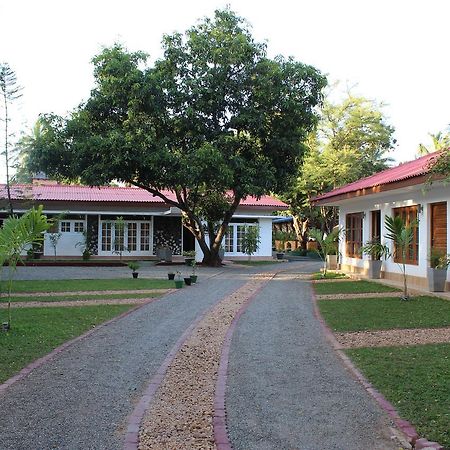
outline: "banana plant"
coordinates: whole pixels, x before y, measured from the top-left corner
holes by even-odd
[[[391,217],[386,215],[385,222],[387,233],[384,238],[391,240],[394,245],[394,257],[399,260],[398,264],[402,272],[403,278],[403,293],[402,300],[408,300],[409,296],[407,282],[406,264],[407,256],[414,239],[414,232],[418,225],[417,221],[412,221],[408,226],[400,216]]]
[[[37,209],[33,208],[20,217],[14,215],[7,218],[0,229],[0,266],[1,274],[3,276],[4,266],[7,266],[7,278],[5,282],[2,282],[3,277],[0,277],[1,286],[0,295],[5,291],[7,296],[8,306],[7,310],[8,320],[4,328],[7,330],[11,329],[11,294],[14,276],[17,269],[17,265],[22,262],[22,256],[30,246],[43,241],[45,232],[50,228],[51,224],[42,212],[43,207],[39,206]],[[6,289],[2,289],[4,284],[6,284]]]

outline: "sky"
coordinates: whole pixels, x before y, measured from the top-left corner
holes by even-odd
[[[30,130],[40,113],[66,114],[88,98],[93,82],[91,59],[104,48],[118,41],[132,51],[143,50],[154,60],[162,56],[161,41],[163,34],[184,31],[202,18],[227,5],[251,24],[254,38],[259,41],[267,41],[269,57],[280,54],[314,66],[327,76],[330,82],[340,80],[343,86],[353,86],[353,93],[385,103],[384,112],[396,130],[397,148],[390,154],[398,163],[415,158],[419,143],[427,144],[431,142],[428,134],[445,130],[450,123],[450,70],[448,22],[450,15],[450,3],[446,0],[381,0],[373,1],[347,0],[283,0],[267,2],[251,0],[176,0],[154,1],[81,0],[73,1],[49,0],[0,0],[0,62],[7,62],[15,72],[23,94],[15,103],[12,113],[12,123],[17,136]],[[0,159],[0,181],[5,181],[5,163]]]

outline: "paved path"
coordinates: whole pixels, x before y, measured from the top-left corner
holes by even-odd
[[[357,382],[352,379],[324,339],[320,327],[313,314],[309,282],[282,274],[269,283],[251,304],[239,321],[231,346],[226,397],[227,421],[234,450],[279,450],[286,449],[317,450],[329,450],[396,449],[389,437],[388,423],[378,407]]]
[[[244,283],[246,276],[225,275],[212,278],[189,289],[185,288],[145,306],[121,320],[99,330],[88,338],[78,342],[49,363],[36,370],[26,378],[10,387],[0,398],[2,413],[0,417],[0,450],[45,450],[50,449],[79,450],[112,450],[122,448],[127,419],[146,384],[155,373],[171,348],[183,332],[198,315],[225,295],[231,293]]]
[[[235,450],[296,449],[308,450],[339,449],[392,449],[391,443],[385,438],[377,448],[375,439],[382,436],[386,426],[384,417],[358,384],[344,371],[333,352],[323,340],[319,326],[313,316],[308,282],[282,275],[267,286],[256,298],[240,321],[232,344],[227,395],[228,422]],[[274,266],[260,266],[246,270],[226,268],[219,273],[206,270],[199,284],[154,301],[135,312],[81,340],[54,359],[8,389],[0,397],[3,414],[0,415],[0,450],[88,449],[111,450],[122,448],[127,420],[148,381],[156,372],[170,349],[194,319],[218,301],[244,284],[252,273],[273,270]],[[276,264],[277,269],[309,271],[317,269],[318,263]],[[84,272],[78,278],[86,277]]]

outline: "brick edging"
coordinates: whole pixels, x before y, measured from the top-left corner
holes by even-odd
[[[265,281],[245,302],[240,308],[231,323],[227,331],[222,347],[215,390],[213,423],[214,439],[217,450],[233,450],[228,437],[226,418],[226,412],[225,397],[226,385],[228,374],[228,368],[229,356],[232,338],[240,318],[260,291],[279,273],[277,272]]]
[[[0,395],[13,384],[21,380],[30,374],[34,370],[40,367],[51,360],[56,356],[79,341],[89,336],[95,332],[123,318],[154,301],[158,300],[162,297],[152,299],[145,303],[140,304],[111,319],[96,326],[90,330],[70,340],[65,342],[51,351],[51,352],[39,358],[20,370],[20,372],[5,381],[4,383],[0,384]]]
[[[337,341],[332,331],[323,318],[318,307],[314,283],[314,279],[312,282],[312,296],[314,315],[321,325],[324,335],[340,358],[344,366],[362,385],[369,394],[387,414],[392,420],[397,428],[403,435],[406,441],[410,443],[413,449],[418,450],[425,449],[444,450],[444,447],[435,442],[431,442],[424,438],[420,438],[416,430],[410,422],[401,418],[394,406],[377,390],[373,386],[356,367],[347,355],[343,352],[341,344]]]

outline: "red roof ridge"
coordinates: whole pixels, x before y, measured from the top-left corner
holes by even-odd
[[[438,157],[441,151],[437,151],[420,157],[413,160],[400,163],[397,166],[391,167],[382,171],[368,176],[361,179],[345,185],[313,198],[312,201],[315,202],[331,198],[340,195],[391,183],[427,174],[430,170],[431,162]]]

